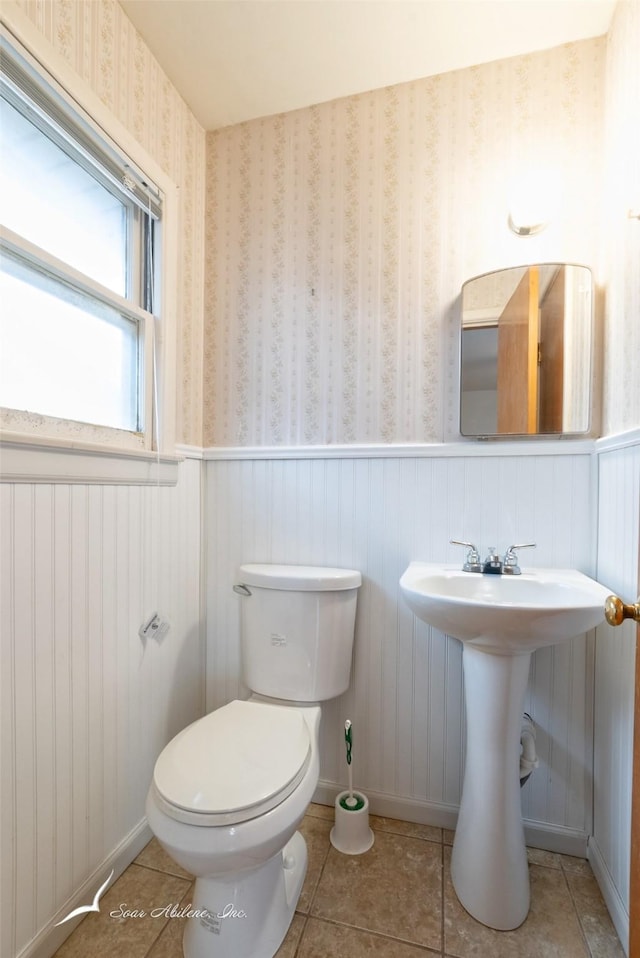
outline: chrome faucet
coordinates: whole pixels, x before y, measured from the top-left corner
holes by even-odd
[[[465,561],[463,565],[463,571],[467,572],[480,573],[482,569],[479,552],[476,546],[472,543],[460,540],[451,539],[449,543],[466,546],[468,550]]]
[[[503,562],[496,550],[494,546],[490,546],[482,567],[482,574],[490,574],[501,575],[503,571]]]
[[[464,572],[500,575],[520,575],[521,571],[516,550],[535,547],[537,543],[529,543],[510,545],[502,559],[494,546],[489,547],[488,554],[483,562],[480,561],[480,555],[476,546],[472,543],[460,540],[451,539],[450,543],[466,546],[468,550],[465,561],[462,568]]]

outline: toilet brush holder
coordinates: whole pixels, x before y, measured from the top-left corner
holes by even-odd
[[[335,823],[330,833],[330,841],[337,850],[345,854],[354,855],[361,854],[370,849],[374,842],[374,835],[369,825],[369,803],[367,797],[360,793],[346,790],[338,794],[335,801]]]

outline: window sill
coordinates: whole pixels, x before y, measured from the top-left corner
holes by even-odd
[[[139,450],[121,450],[110,447],[48,438],[26,437],[4,433],[0,439],[0,481],[8,483],[74,483],[108,485],[112,484],[176,486],[178,478],[178,467],[183,457],[175,455],[160,454]]]

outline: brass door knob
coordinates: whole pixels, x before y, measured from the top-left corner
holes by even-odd
[[[610,595],[605,601],[605,617],[607,622],[612,626],[618,626],[626,619],[630,619],[636,622],[640,622],[640,597],[635,604],[625,604],[618,596]]]

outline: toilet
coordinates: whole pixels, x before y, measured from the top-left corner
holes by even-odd
[[[319,775],[318,740],[322,701],[339,696],[349,685],[357,595],[362,578],[358,571],[335,568],[260,564],[241,565],[238,585],[234,586],[241,602],[241,644],[243,681],[253,694],[246,700],[235,700],[206,715],[183,730],[164,748],[156,763],[146,805],[148,825],[171,858],[196,877],[193,899],[185,912],[184,958],[273,958],[290,925],[306,873],[307,855],[304,839],[297,830],[315,791]]]

